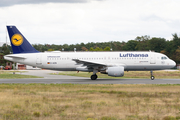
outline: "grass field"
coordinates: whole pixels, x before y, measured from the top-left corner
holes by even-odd
[[[39,77],[30,75],[26,75],[16,74],[22,72],[24,71],[8,71],[0,70],[0,79],[16,79],[29,78],[41,78]],[[14,72],[15,74],[13,74]]]
[[[9,120],[19,119],[20,120],[80,120],[132,120],[173,120],[180,119],[180,85],[115,85],[111,84],[105,85],[96,85],[64,84],[4,84],[0,84],[0,119]]]
[[[148,78],[149,80],[150,76],[150,71],[132,71],[126,72],[125,70],[124,75],[123,77],[111,77],[106,74],[102,74],[98,73],[97,72],[98,78],[105,78],[114,79],[129,78]],[[161,78],[170,78],[175,79],[180,78],[180,71],[153,71],[153,73],[156,79]],[[84,72],[78,72],[80,73],[74,72],[60,72],[57,74],[58,73],[54,73],[52,74],[59,75],[63,75],[74,76],[85,77],[89,77],[93,74],[92,73]]]

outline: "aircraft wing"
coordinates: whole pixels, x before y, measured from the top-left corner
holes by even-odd
[[[112,63],[108,64],[100,62],[91,61],[76,59],[71,59],[77,63],[77,65],[80,64],[84,65],[82,66],[87,66],[87,68],[91,68],[98,67],[102,68],[103,67],[108,67],[117,66],[121,66],[126,67],[126,65],[122,63],[118,63],[117,65],[117,63],[111,64]]]
[[[88,68],[97,67],[103,67],[108,65],[104,63],[102,63],[91,61],[82,60],[76,59],[71,59],[74,61],[78,64],[83,64],[83,66],[87,66]]]

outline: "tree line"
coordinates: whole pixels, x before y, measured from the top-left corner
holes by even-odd
[[[151,37],[146,35],[144,36],[137,36],[134,40],[130,40],[126,42],[122,41],[123,42],[118,41],[102,42],[96,42],[98,43],[91,42],[84,44],[86,43],[74,44],[69,45],[67,44],[59,45],[51,44],[53,45],[47,44],[33,44],[32,46],[36,49],[41,52],[48,51],[74,51],[74,48],[76,48],[76,51],[149,51],[149,50],[162,53],[166,55],[170,58],[174,60],[176,63],[180,63],[180,37],[178,37],[177,33],[173,34],[172,35],[172,40],[166,40],[165,38]],[[10,46],[3,45],[3,47],[0,47],[0,51],[6,55],[6,54],[10,54],[7,52],[12,52],[12,50]]]

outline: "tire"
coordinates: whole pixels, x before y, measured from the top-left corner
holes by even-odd
[[[156,78],[153,76],[151,76],[151,80],[154,80]]]
[[[97,79],[97,75],[91,75],[91,80],[96,80]]]

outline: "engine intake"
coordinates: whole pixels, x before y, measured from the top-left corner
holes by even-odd
[[[107,71],[106,71],[108,74],[108,76],[119,77],[125,76],[124,75],[124,67],[120,66],[116,67],[108,67]]]

